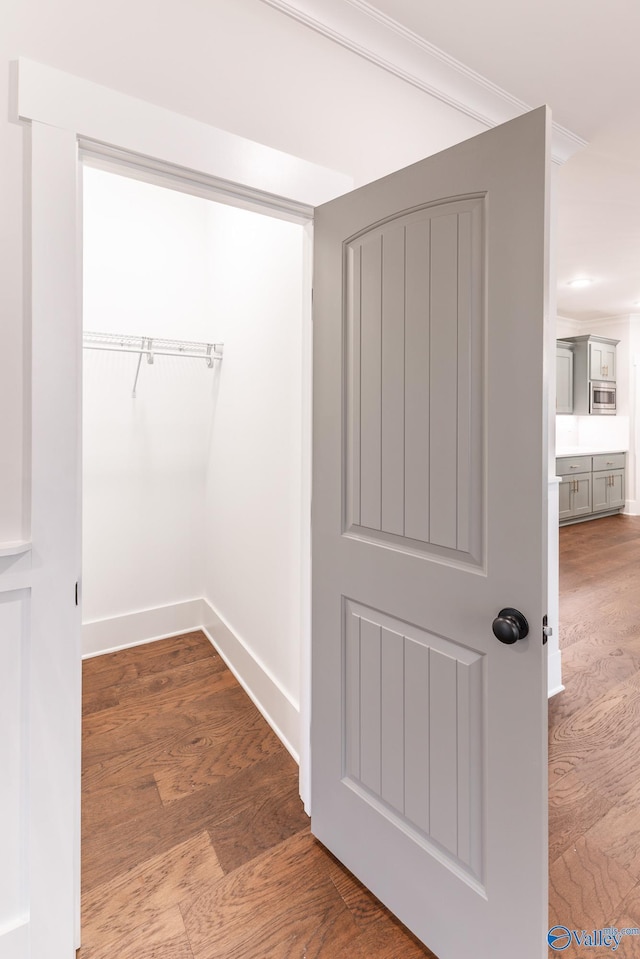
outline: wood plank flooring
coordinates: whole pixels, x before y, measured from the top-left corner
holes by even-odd
[[[84,662],[83,803],[83,945],[78,959],[401,959],[433,958],[312,836],[298,796],[297,767],[204,636],[196,633]],[[640,926],[640,518],[618,516],[561,529],[561,636],[565,690],[549,703],[550,921],[581,930],[609,926]],[[626,940],[624,955],[640,955],[640,937]]]
[[[82,944],[78,959],[340,959],[435,959],[312,836],[298,794],[298,768],[202,633],[197,633],[93,659],[84,662]]]
[[[571,929],[590,930],[614,925],[619,928],[640,926],[640,518],[620,515],[560,529],[560,631],[565,691],[550,700],[549,710],[550,924],[559,923]],[[640,937],[628,937],[620,946],[621,954],[640,956]]]

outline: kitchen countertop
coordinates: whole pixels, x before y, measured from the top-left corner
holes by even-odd
[[[614,453],[627,453],[628,449],[607,446],[601,447],[560,447],[556,449],[556,458],[565,457],[572,457],[592,455],[598,455]]]

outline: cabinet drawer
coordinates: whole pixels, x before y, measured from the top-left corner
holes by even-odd
[[[605,454],[593,456],[593,472],[597,471],[617,469],[623,469],[625,466],[625,453],[616,453],[614,454]]]
[[[568,476],[583,472],[590,472],[592,468],[592,456],[579,456],[577,457],[561,457],[556,460],[556,475],[563,476]],[[609,457],[611,460],[613,457]]]

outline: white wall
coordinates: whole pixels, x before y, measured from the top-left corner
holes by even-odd
[[[199,340],[210,338],[215,334],[209,299],[208,265],[209,201],[114,174],[83,164],[84,298],[84,328],[104,332],[123,332],[122,325],[134,332],[149,332],[157,336]]]
[[[225,346],[210,444],[207,482],[205,598],[294,704],[299,703],[299,664],[301,617],[301,525],[302,403],[303,227],[229,207],[211,207],[210,271],[215,309]]]
[[[28,305],[23,296],[23,242],[27,240],[28,213],[23,202],[23,157],[25,153],[25,128],[8,122],[9,62],[23,55],[349,174],[360,184],[481,131],[480,125],[256,0],[185,0],[179,6],[167,0],[141,0],[137,2],[90,0],[10,0],[2,5],[0,37],[0,101],[5,105],[0,122],[0,210],[0,310],[4,348],[0,352],[0,409],[10,412],[0,418],[0,541],[28,536],[28,406],[22,396],[30,387],[22,367],[28,368]]]
[[[158,356],[150,367],[143,359],[135,400],[132,393],[138,356],[124,354],[84,350],[83,429],[83,621],[89,622],[202,597],[203,587],[204,531],[204,481],[216,375],[202,361]],[[84,177],[84,329],[96,332],[135,334],[210,342],[218,337],[211,305],[208,270],[209,205],[207,201],[86,167]]]

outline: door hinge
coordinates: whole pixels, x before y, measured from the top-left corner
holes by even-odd
[[[547,642],[548,638],[553,635],[553,629],[548,624],[548,618],[546,613],[543,618],[542,627],[542,642],[544,646]]]

